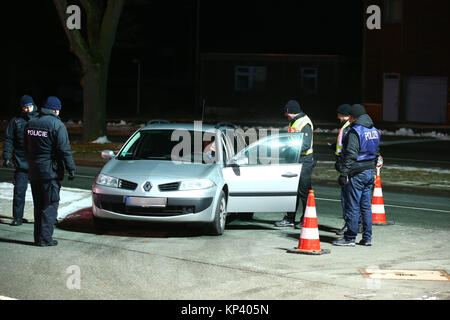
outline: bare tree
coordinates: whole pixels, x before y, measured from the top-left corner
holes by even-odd
[[[108,0],[104,1],[92,0],[79,0],[82,6],[86,15],[86,30],[81,30],[75,29],[69,30],[66,24],[67,14],[66,16],[67,4],[67,0],[53,0],[69,42],[71,52],[77,56],[81,64],[82,74],[81,85],[83,89],[83,122],[84,126],[83,139],[87,141],[106,135],[106,100],[108,73],[112,47],[115,41],[117,28],[124,4],[124,0]]]

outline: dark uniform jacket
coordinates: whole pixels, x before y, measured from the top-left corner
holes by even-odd
[[[12,161],[16,169],[24,172],[28,171],[28,164],[26,159],[24,143],[24,134],[26,125],[29,120],[38,116],[38,113],[35,105],[33,112],[26,112],[22,111],[19,116],[15,117],[10,121],[8,126],[6,130],[6,137],[4,142],[3,153],[3,160],[11,159],[11,153],[13,156]]]
[[[38,117],[29,121],[25,128],[25,147],[29,168],[29,174],[30,180],[48,180],[55,179],[62,180],[64,175],[64,167],[69,173],[75,171],[75,164],[73,159],[67,130],[60,118],[53,113],[52,110],[42,108]]]
[[[377,147],[376,154],[375,158],[366,160],[357,161],[359,154],[360,148],[360,144],[359,137],[355,130],[351,130],[353,126],[358,125],[363,126],[367,128],[373,128],[374,126],[372,119],[366,114],[361,116],[349,126],[350,129],[344,138],[343,146],[344,146],[342,162],[340,164],[338,170],[342,175],[351,177],[355,175],[368,169],[375,169],[379,153],[379,146]]]

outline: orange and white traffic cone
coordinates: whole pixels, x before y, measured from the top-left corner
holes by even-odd
[[[382,192],[381,181],[380,175],[377,174],[376,176],[374,192],[373,193],[372,204],[371,209],[372,207],[372,221],[373,225],[389,225],[393,223],[391,222],[387,222],[386,217],[384,205],[384,201]]]
[[[314,191],[310,190],[309,192],[306,210],[305,211],[304,219],[299,241],[298,248],[290,249],[286,252],[293,253],[298,253],[316,255],[330,253],[330,250],[326,249],[321,249],[319,236],[318,225],[315,202]]]

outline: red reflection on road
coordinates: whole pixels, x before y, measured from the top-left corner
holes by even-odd
[[[63,230],[101,235],[128,237],[166,238],[171,237],[189,237],[202,235],[198,231],[193,228],[188,228],[184,225],[168,224],[154,224],[116,220],[111,220],[105,221],[105,227],[100,229],[95,226],[91,207],[88,207],[69,214],[62,221],[58,223],[57,227]]]

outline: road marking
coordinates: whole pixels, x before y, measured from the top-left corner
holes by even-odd
[[[399,158],[383,157],[384,160],[391,160],[400,161],[421,162],[429,164],[430,162],[432,163],[449,164],[450,164],[450,162],[449,161],[433,160],[412,159]]]
[[[17,300],[17,299],[4,296],[0,296],[0,300]]]
[[[435,209],[418,207],[413,207],[394,205],[384,204],[384,206],[397,208],[408,209],[417,210],[421,210],[437,212],[450,213],[450,211],[448,210]],[[317,197],[314,199],[328,201],[341,202],[341,200],[324,198],[319,198]]]

